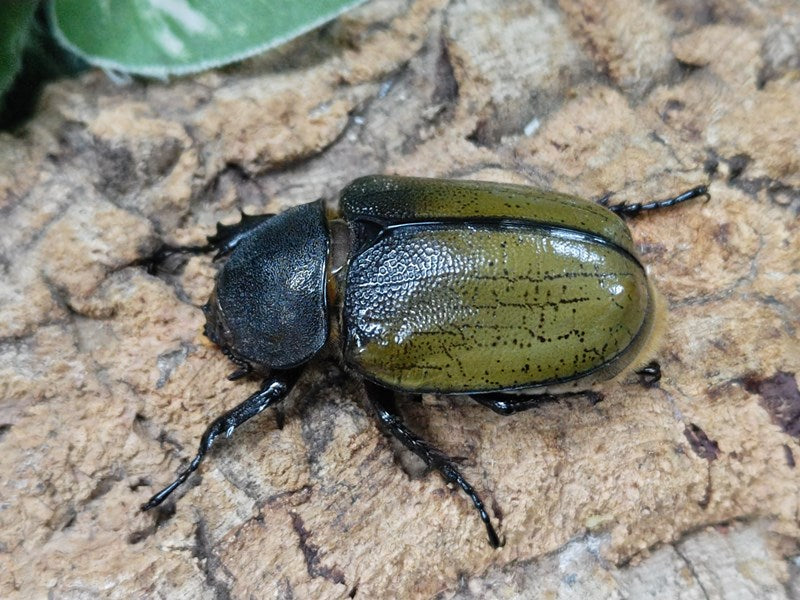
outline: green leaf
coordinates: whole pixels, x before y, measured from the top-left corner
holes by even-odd
[[[7,91],[21,67],[22,61],[22,53],[28,36],[35,11],[38,5],[38,0],[26,0],[20,1],[4,2],[0,11],[0,97]]]
[[[92,64],[114,70],[158,77],[194,72],[237,61],[281,44],[332,19],[365,0],[52,0],[51,15],[55,33],[61,43]]]

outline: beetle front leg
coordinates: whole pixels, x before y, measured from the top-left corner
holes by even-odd
[[[171,257],[180,254],[200,254],[208,252],[215,248],[211,244],[199,245],[175,246],[163,242],[153,253],[137,261],[133,264],[144,267],[148,274],[155,275],[162,264]]]
[[[275,214],[249,215],[241,211],[240,222],[230,225],[217,224],[215,234],[207,237],[207,243],[200,245],[175,246],[168,244],[162,244],[152,255],[140,260],[138,264],[144,266],[149,274],[154,274],[159,265],[172,256],[180,254],[202,254],[216,250],[214,261],[228,254],[263,222],[273,217]]]
[[[501,542],[492,524],[483,502],[472,486],[455,466],[452,459],[414,433],[403,423],[399,412],[395,410],[390,391],[369,382],[364,382],[367,396],[376,412],[381,423],[405,446],[424,461],[427,466],[436,470],[448,481],[458,485],[467,495],[471,500],[486,528],[490,544],[496,549],[505,543]]]
[[[280,402],[288,395],[300,375],[295,372],[288,372],[280,376],[265,380],[259,390],[250,396],[243,402],[214,420],[207,428],[202,436],[197,453],[187,468],[180,472],[177,478],[169,485],[151,497],[149,501],[141,506],[141,511],[146,511],[159,505],[196,470],[216,439],[222,434],[229,438],[236,428],[265,409]]]

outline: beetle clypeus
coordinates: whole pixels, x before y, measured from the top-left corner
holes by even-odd
[[[575,393],[633,369],[655,381],[660,376],[657,363],[649,363],[658,344],[661,303],[635,251],[630,232],[622,218],[708,194],[704,185],[667,200],[642,204],[608,206],[563,194],[518,185],[372,175],[355,180],[341,192],[338,217],[328,218],[321,201],[296,206],[278,215],[246,216],[235,226],[219,226],[206,245],[178,248],[164,247],[153,260],[175,252],[216,252],[215,258],[227,256],[205,310],[205,333],[239,368],[229,378],[254,374],[264,378],[260,390],[212,422],[203,435],[197,454],[176,480],[141,506],[144,511],[161,504],[197,467],[219,434],[230,436],[238,425],[287,397],[306,364],[328,344],[337,344],[347,373],[363,378],[367,396],[381,423],[410,450],[469,496],[486,528],[491,546],[501,545],[482,500],[451,459],[409,430],[392,403],[392,393],[467,394],[498,413],[509,414],[528,409],[545,399]]]

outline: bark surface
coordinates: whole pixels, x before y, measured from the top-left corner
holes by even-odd
[[[800,429],[800,230],[800,8],[790,0],[541,1],[431,0],[374,2],[278,50],[229,69],[165,82],[113,83],[100,71],[49,86],[35,117],[19,132],[0,137],[0,597],[380,598],[485,597],[646,597],[674,583],[677,597],[729,597],[730,584],[745,597],[797,597]],[[137,508],[191,457],[206,423],[256,390],[257,381],[228,382],[232,364],[202,336],[201,306],[211,291],[216,267],[205,257],[190,258],[184,269],[152,276],[133,264],[163,242],[200,244],[218,221],[235,222],[239,211],[272,212],[323,196],[331,202],[347,181],[372,172],[527,183],[593,198],[614,191],[614,201],[647,202],[708,182],[712,198],[634,220],[634,240],[671,310],[659,358],[665,377],[650,390],[631,380],[602,385],[603,403],[575,398],[504,419],[465,398],[429,397],[402,405],[410,426],[451,455],[467,457],[462,470],[485,497],[507,545],[493,552],[469,502],[387,440],[364,404],[361,387],[334,365],[320,364],[308,373],[281,413],[263,414],[218,448],[166,509],[142,515]]]

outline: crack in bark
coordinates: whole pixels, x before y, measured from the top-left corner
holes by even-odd
[[[685,425],[684,434],[692,449],[697,456],[711,462],[717,459],[719,455],[719,447],[717,442],[709,437],[703,429],[694,423],[691,422]]]
[[[336,584],[345,585],[345,578],[343,573],[336,567],[328,567],[322,564],[320,548],[316,545],[309,542],[312,534],[306,529],[303,521],[299,514],[292,512],[290,514],[292,521],[293,527],[298,536],[299,542],[299,547],[303,554],[305,561],[308,574],[312,577],[319,577]]]
[[[75,198],[71,197],[64,201],[64,205],[59,205],[57,210],[50,214],[46,220],[39,225],[36,231],[26,239],[17,243],[9,250],[14,252],[13,256],[8,255],[7,258],[12,264],[31,259],[30,255],[34,253],[38,244],[45,236],[54,224],[64,217],[71,205],[69,201],[76,202]],[[0,217],[10,217],[13,209],[18,209],[22,210],[29,209],[33,212],[29,207],[22,204],[28,197],[25,196],[20,199],[20,204],[9,204],[4,210],[0,210]],[[6,257],[5,251],[1,256]]]
[[[713,489],[711,469],[710,460],[707,466],[707,473],[706,486],[704,496],[698,503],[701,508],[705,510],[709,505],[712,497]]]
[[[752,157],[745,153],[740,153],[728,158],[721,156],[712,148],[707,148],[707,156],[705,169],[708,174],[713,175],[717,170],[720,162],[727,163],[729,170],[727,181],[728,185],[743,192],[754,199],[759,192],[765,190],[770,203],[787,211],[793,203],[797,204],[796,213],[800,208],[800,189],[773,177],[765,176],[746,178],[741,176],[752,161]],[[785,204],[777,201],[776,196],[783,193],[789,195],[789,202]]]
[[[459,85],[456,77],[451,54],[445,35],[445,26],[444,22],[438,31],[439,41],[438,55],[435,62],[435,76],[436,80],[432,96],[432,101],[436,104],[442,104],[444,109],[443,113],[450,113],[451,117],[459,98]],[[441,112],[438,116],[442,116]]]
[[[134,531],[127,536],[127,544],[135,545],[154,534],[163,524],[174,516],[176,512],[176,507],[174,502],[169,502],[160,505],[154,509],[155,517],[151,525],[139,530]]]
[[[98,479],[94,487],[86,500],[86,504],[101,498],[110,492],[116,484],[123,480],[125,476],[123,469],[117,469],[108,474],[103,476]]]
[[[688,568],[693,578],[697,583],[706,600],[710,600],[709,594],[700,578],[698,573],[693,564],[683,552],[679,549],[677,545],[673,544],[673,548],[676,553]]]
[[[287,490],[273,494],[259,501],[256,506],[260,512],[266,505],[272,507],[282,505],[282,500],[297,495],[302,495],[303,499],[301,502],[294,504],[294,506],[307,502],[314,487],[308,483],[297,488]]]
[[[787,466],[792,469],[794,469],[796,465],[796,461],[793,453],[791,447],[787,444],[783,444],[784,453]]]
[[[199,559],[201,569],[205,576],[206,583],[214,592],[214,596],[216,600],[230,600],[231,596],[231,592],[229,584],[218,576],[218,571],[221,569],[229,580],[233,579],[232,574],[225,569],[220,560],[214,553],[209,540],[204,518],[200,517],[197,522],[195,532],[195,546],[192,552],[192,556]]]
[[[152,419],[142,414],[137,412],[134,417],[132,431],[138,435],[143,439],[155,441],[161,446],[168,445],[173,449],[173,455],[180,459],[180,454],[184,452],[184,446],[163,427],[156,426]]]
[[[760,377],[756,374],[750,374],[743,377],[742,382],[746,391],[751,394],[757,394],[761,397],[759,403],[769,415],[773,423],[781,428],[784,433],[800,440],[800,394],[794,372],[778,371],[772,377]]]

